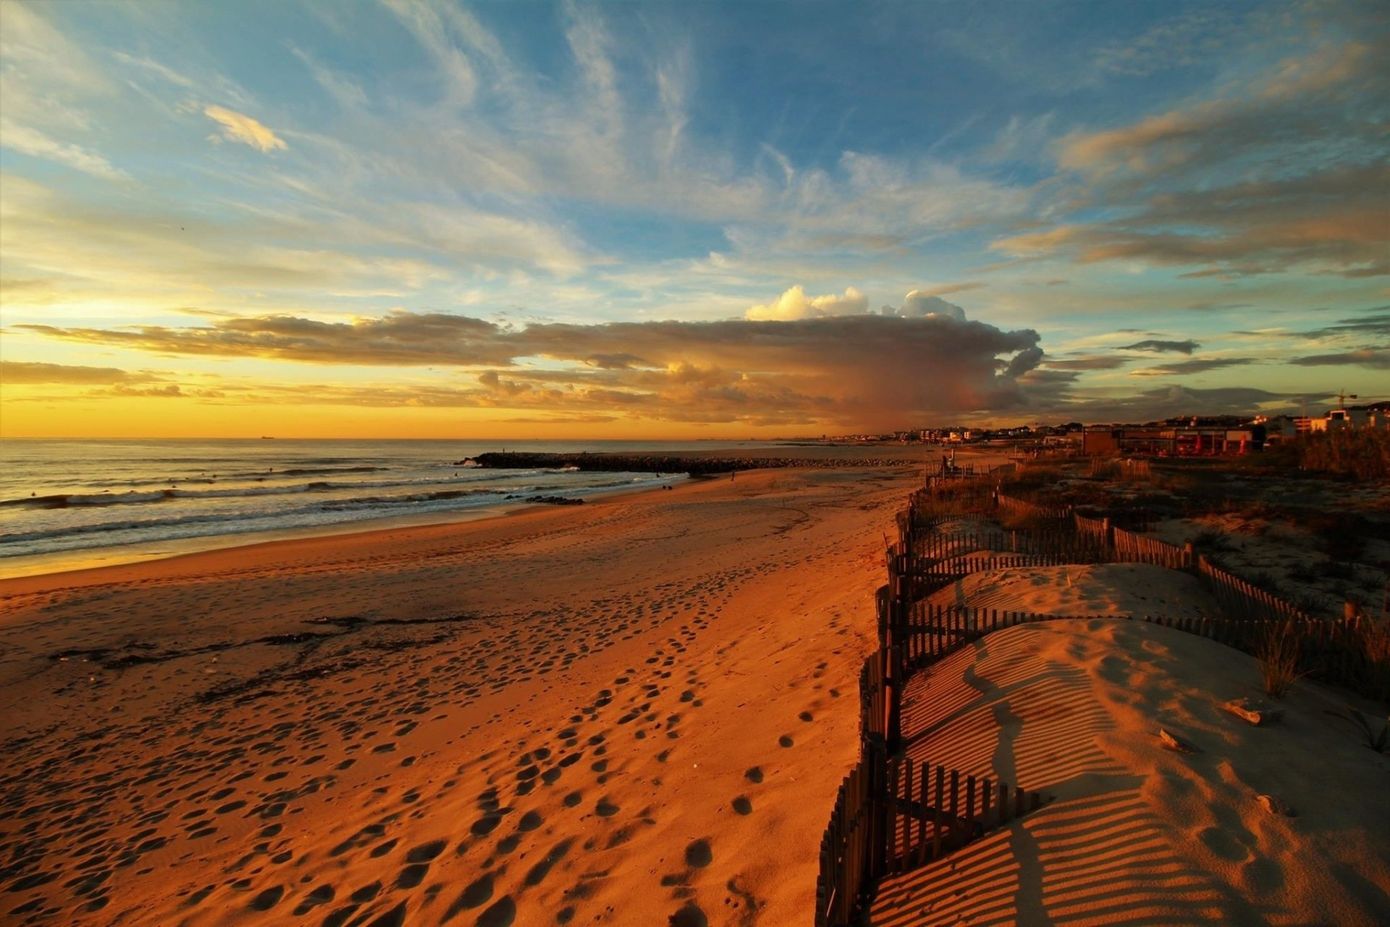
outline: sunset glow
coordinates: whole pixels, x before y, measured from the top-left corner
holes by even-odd
[[[768,437],[972,422],[1139,420],[1171,414],[1324,408],[1340,390],[1378,399],[1390,381],[1390,147],[1386,134],[1390,49],[1383,6],[1372,3],[625,4],[308,3],[0,3],[0,435],[15,436]]]

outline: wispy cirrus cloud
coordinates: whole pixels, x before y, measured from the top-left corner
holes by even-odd
[[[1390,79],[1381,63],[1390,53],[1390,29],[1345,11],[1348,21],[1312,46],[1290,54],[1251,77],[1226,84],[1183,105],[1111,128],[1071,131],[1055,148],[1062,178],[1071,178],[1064,221],[996,239],[991,248],[1022,258],[1065,257],[1082,264],[1117,260],[1193,269],[1194,276],[1284,273],[1295,267],[1356,278],[1390,274],[1390,225],[1383,220],[1390,203],[1390,138],[1384,133]],[[1111,57],[1114,63],[1138,60],[1147,69],[1152,55]],[[1104,203],[1104,211],[1089,213],[1087,207]]]
[[[59,141],[37,129],[0,119],[0,145],[23,154],[57,162],[84,173],[110,180],[127,180],[129,175],[114,166],[100,154],[73,143]]]

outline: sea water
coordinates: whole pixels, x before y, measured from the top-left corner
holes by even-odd
[[[694,448],[767,446],[759,443],[590,442],[586,443],[381,440],[80,440],[8,439],[0,443],[0,576],[161,556],[190,549],[230,546],[266,535],[291,536],[373,527],[371,523],[448,521],[502,512],[535,496],[588,497],[608,492],[669,484],[681,476],[666,474],[537,469],[505,470],[474,468],[463,462],[485,451],[674,453]]]

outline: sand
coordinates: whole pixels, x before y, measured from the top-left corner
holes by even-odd
[[[1301,680],[1280,704],[1286,712],[1279,724],[1254,728],[1220,709],[1226,700],[1261,695],[1254,658],[1192,635],[1142,622],[1106,617],[1025,625],[991,635],[912,678],[905,690],[904,731],[908,754],[1047,793],[1053,800],[1042,809],[924,868],[891,878],[880,887],[870,922],[885,927],[943,924],[1203,924],[1374,925],[1390,921],[1390,757],[1367,749],[1353,725],[1327,714],[1351,702],[1374,714],[1377,707],[1309,680]],[[996,607],[1054,614],[1143,615],[1156,600],[1174,615],[1202,608],[1202,592],[1183,576],[1148,565],[1108,565],[1007,571],[970,576],[968,593]],[[1164,728],[1195,748],[1190,754],[1167,750],[1157,736]],[[1259,796],[1268,795],[1294,816],[1270,812]]]
[[[837,788],[857,752],[857,670],[873,644],[872,592],[882,580],[883,536],[917,471],[761,471],[572,508],[542,508],[491,521],[287,542],[0,584],[0,740],[9,759],[0,780],[0,915],[7,924],[678,924],[806,924],[812,915],[818,844]]]

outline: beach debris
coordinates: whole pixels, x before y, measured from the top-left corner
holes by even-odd
[[[1290,817],[1296,816],[1296,812],[1284,801],[1276,796],[1265,794],[1259,794],[1257,797],[1258,802],[1268,813],[1281,816]]]
[[[1273,707],[1261,699],[1241,698],[1225,702],[1222,706],[1224,710],[1246,721],[1253,726],[1263,726],[1275,723],[1283,717],[1283,709]]]
[[[1196,747],[1165,729],[1160,728],[1158,734],[1160,741],[1165,748],[1180,753],[1193,753],[1198,752]]]

